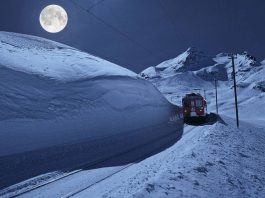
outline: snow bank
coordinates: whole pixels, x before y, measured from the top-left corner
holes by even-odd
[[[109,62],[67,46],[48,40],[32,36],[4,32],[0,32],[0,79],[0,100],[1,104],[0,125],[1,136],[0,156],[31,150],[94,136],[104,136],[116,132],[133,129],[161,122],[160,118],[166,116],[171,107],[159,92],[148,82],[131,78],[135,76],[133,72]]]
[[[109,62],[64,45],[36,37],[10,33],[0,32],[0,93],[1,112],[0,117],[0,188],[31,177],[58,170],[72,168],[85,163],[94,161],[125,150],[131,149],[168,133],[173,133],[180,135],[183,125],[178,108],[170,104],[152,84],[143,80],[138,80],[133,72]]]
[[[33,74],[35,74],[51,78],[65,81],[74,80],[82,78],[94,78],[100,76],[128,76],[135,77],[136,74],[124,68],[95,56],[86,53],[65,45],[45,39],[33,36],[4,32],[0,32],[0,65],[2,65],[15,70]]]
[[[169,118],[171,106],[155,88],[148,82],[131,78],[136,76],[131,71],[99,58],[58,43],[37,37],[5,32],[0,32],[0,63],[3,67],[0,67],[0,89],[1,93],[0,98],[2,112],[0,116],[0,135],[1,139],[0,156],[16,153],[63,143],[76,141],[81,139],[102,136],[123,131],[130,130],[160,123]]]
[[[127,78],[107,79],[101,79],[90,81],[79,81],[64,83],[59,83],[55,81],[47,79],[43,79],[23,73],[1,68],[0,71],[1,80],[0,85],[1,94],[0,98],[2,115],[0,117],[0,137],[1,141],[0,148],[0,156],[6,155],[59,144],[95,137],[106,136],[113,133],[117,133],[157,124],[169,119],[170,115],[170,105],[150,83],[140,80],[136,80]]]
[[[75,196],[80,198],[89,196],[96,197],[169,197],[169,198],[182,197],[262,197],[265,191],[263,184],[265,181],[265,166],[264,168],[265,159],[263,154],[265,137],[264,129],[247,123],[242,123],[240,129],[235,129],[235,120],[227,118],[212,125],[196,126],[186,126],[181,140],[171,147],[164,151],[130,167],[97,184]],[[87,174],[83,172],[83,178]]]
[[[173,132],[176,137],[181,136],[183,124],[179,110],[168,102],[154,86],[148,82],[124,77],[86,80],[63,83],[56,81],[14,71],[2,69],[0,71],[1,80],[0,87],[1,94],[0,99],[2,113],[0,120],[0,189],[32,177],[50,172],[74,168],[81,164],[98,161],[121,152],[132,149]],[[124,163],[118,161],[111,165],[115,166]],[[137,155],[143,155],[144,151]]]
[[[234,121],[226,118],[227,125],[219,123],[202,129],[192,131],[189,135],[189,139],[185,137],[183,141],[175,145],[174,151],[165,157],[168,162],[160,168],[160,172],[153,180],[148,182],[138,193],[133,195],[133,197],[261,197],[265,194],[263,184],[265,181],[265,169],[264,167],[265,159],[263,154],[265,137],[264,130],[242,122],[242,126],[238,131],[234,126]],[[124,193],[123,188],[119,191]],[[186,143],[184,148],[182,143]]]

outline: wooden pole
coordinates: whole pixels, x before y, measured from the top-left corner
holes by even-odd
[[[234,60],[234,56],[232,53],[231,57],[232,61],[233,72],[232,73],[234,85],[234,94],[235,100],[236,116],[237,128],[239,128],[239,118],[238,107],[237,92],[236,78],[235,65]]]
[[[216,98],[215,96],[216,100],[216,112],[218,116],[218,96],[217,85],[217,81],[215,78],[215,94]]]

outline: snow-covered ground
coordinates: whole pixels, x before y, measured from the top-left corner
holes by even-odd
[[[177,197],[263,197],[265,191],[264,187],[265,179],[265,161],[264,154],[265,128],[255,127],[251,124],[241,123],[241,127],[239,130],[234,127],[234,120],[226,117],[223,122],[219,122],[208,126],[186,127],[183,138],[172,147],[163,152],[156,155],[104,181],[77,195],[76,197],[84,197],[88,196],[95,197]]]
[[[231,60],[227,54],[221,53],[212,58],[214,62],[213,65],[202,65],[206,62],[201,57],[202,52],[194,50],[192,52],[190,48],[187,51],[172,59],[164,62],[157,66],[148,68],[139,74],[139,76],[150,81],[165,95],[168,100],[174,104],[181,105],[181,98],[187,93],[194,91],[194,89],[201,89],[201,94],[206,96],[209,111],[215,111],[215,100],[214,79],[218,79],[218,94],[219,112],[227,116],[234,117],[234,95],[232,79],[231,75],[232,71]],[[264,105],[265,97],[265,62],[263,61],[260,63],[252,56],[245,52],[241,54],[237,54],[235,60],[239,107],[240,118],[246,121],[253,122],[265,122],[265,117],[262,110]],[[198,70],[194,70],[194,62],[199,65]],[[190,60],[197,60],[190,63]],[[164,67],[161,69],[161,64]]]
[[[265,158],[263,153],[265,137],[265,118],[264,114],[265,96],[264,90],[265,74],[265,66],[264,61],[258,63],[255,58],[246,53],[238,54],[235,60],[236,68],[236,75],[238,87],[238,93],[240,124],[240,129],[236,128],[235,120],[234,95],[231,77],[231,61],[227,54],[218,54],[214,59],[215,65],[205,65],[197,70],[194,70],[194,63],[186,63],[188,59],[197,60],[196,65],[200,65],[200,61],[201,53],[196,52],[191,55],[190,48],[176,58],[164,62],[155,67],[148,68],[141,73],[140,76],[152,82],[166,97],[170,102],[180,105],[182,97],[198,88],[202,89],[201,94],[205,95],[208,105],[208,112],[215,112],[215,98],[214,79],[218,79],[218,98],[219,112],[222,118],[216,123],[211,125],[197,126],[193,126],[190,132],[191,126],[186,126],[184,132],[183,138],[172,147],[166,151],[157,155],[163,157],[162,160],[158,160],[154,157],[148,159],[150,163],[156,164],[157,168],[153,171],[151,167],[144,169],[138,168],[140,173],[136,176],[132,173],[132,179],[127,179],[132,187],[122,186],[105,190],[99,197],[210,197],[263,197],[265,193],[265,168],[264,164]],[[100,193],[97,189],[91,188],[92,193]],[[146,172],[151,173],[152,176],[142,176]],[[144,165],[144,162],[138,166]]]
[[[107,198],[130,197],[203,197],[263,197],[265,191],[264,187],[265,179],[265,160],[264,155],[265,127],[261,127],[241,121],[241,126],[238,130],[235,126],[235,120],[222,115],[217,122],[199,126],[185,126],[183,137],[171,147],[145,160],[138,163],[121,166],[82,171],[56,183],[51,184],[21,196],[26,197],[89,197],[98,198],[103,197]]]
[[[177,107],[170,104],[152,84],[144,80],[136,79],[136,74],[126,69],[97,57],[58,43],[37,37],[5,32],[0,32],[0,112],[0,189],[20,181],[43,174],[72,168],[88,162],[92,162],[116,153],[136,147],[146,142],[177,130],[181,135],[182,126]],[[125,163],[119,160],[111,165],[120,165]],[[171,123],[180,123],[175,126]]]
[[[170,105],[168,101],[174,104],[180,104],[182,96],[196,88],[204,89],[208,105],[208,111],[215,112],[215,93],[213,79],[218,79],[218,95],[220,117],[212,115],[210,121],[205,124],[191,126],[185,124],[183,137],[170,147],[138,163],[114,163],[104,167],[87,170],[78,170],[69,176],[43,186],[37,189],[21,195],[21,197],[114,197],[254,197],[263,197],[265,193],[265,159],[264,155],[265,129],[265,117],[262,110],[265,104],[264,86],[265,66],[264,61],[259,64],[254,58],[246,53],[238,54],[236,59],[238,86],[240,121],[239,130],[235,127],[233,90],[231,79],[231,65],[227,54],[219,54],[215,57],[210,57],[193,48],[189,48],[186,52],[173,59],[164,62],[155,67],[146,68],[139,76],[147,80],[137,80],[135,76],[123,71],[110,75],[104,75],[91,81],[94,75],[83,78],[78,75],[79,80],[73,77],[65,78],[67,72],[63,72],[62,78],[34,70],[21,70],[12,66],[1,68],[1,76],[7,76],[6,80],[11,77],[16,79],[7,83],[1,82],[2,93],[8,92],[6,96],[1,96],[6,114],[0,121],[0,127],[9,133],[1,133],[1,139],[6,138],[0,148],[2,155],[16,153],[21,149],[25,151],[33,150],[40,154],[36,148],[50,146],[73,140],[79,143],[82,152],[86,150],[87,141],[80,145],[80,137],[83,141],[87,137],[97,138],[99,134],[104,136],[119,131],[116,150],[127,148],[132,143],[136,146],[156,138],[160,139],[162,133],[179,131],[180,122],[179,115],[173,116],[176,111],[175,107]],[[50,173],[37,177],[6,189],[0,192],[3,197],[8,197],[28,189],[49,180],[65,174],[50,171]],[[17,132],[17,126],[22,129],[35,129],[35,134],[30,132],[26,137]],[[113,142],[104,141],[105,150],[101,150],[102,154],[112,151]],[[78,155],[78,150],[72,149],[66,144],[66,158],[71,154]],[[20,139],[27,143],[14,148],[8,145],[19,145]],[[43,136],[36,132],[39,128],[46,129]],[[164,94],[167,100],[161,96],[157,89]],[[47,155],[54,153],[56,149],[52,149]],[[128,130],[133,136],[126,136]],[[148,81],[157,86],[156,90]],[[2,157],[2,163],[8,158]],[[44,143],[40,140],[48,138]],[[39,138],[38,145],[34,142]],[[160,147],[161,142],[155,146]],[[19,137],[16,141],[13,137]],[[38,75],[28,75],[33,73]],[[71,133],[75,129],[75,134]],[[138,151],[142,153],[143,149]]]
[[[208,105],[208,111],[215,112],[215,93],[213,80],[218,78],[218,98],[220,117],[217,122],[194,126],[185,125],[183,138],[168,149],[137,164],[79,193],[74,197],[142,197],[241,197],[264,197],[265,191],[265,168],[264,164],[265,120],[264,112],[265,98],[264,88],[265,68],[264,60],[260,65],[254,58],[246,53],[238,54],[236,60],[238,88],[240,120],[240,128],[236,128],[234,104],[234,95],[231,78],[231,62],[226,54],[219,54],[213,59],[216,63],[212,66],[206,65],[199,68],[201,53],[194,53],[190,58],[191,50],[190,49],[176,58],[162,63],[155,67],[149,67],[139,75],[152,82],[166,97],[171,103],[181,105],[181,97],[197,88],[204,90]],[[199,70],[193,69],[195,64]],[[189,63],[190,59],[195,61]]]

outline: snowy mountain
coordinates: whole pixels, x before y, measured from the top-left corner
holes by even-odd
[[[220,110],[229,115],[233,115],[234,105],[232,75],[232,66],[229,54],[225,53],[221,53],[212,58],[213,63],[210,65],[199,58],[202,53],[192,53],[197,54],[197,58],[191,59],[195,61],[196,65],[200,65],[197,70],[192,66],[194,62],[186,62],[188,53],[190,55],[191,47],[188,50],[175,58],[164,62],[157,66],[148,68],[139,74],[139,77],[146,79],[154,84],[167,98],[172,103],[180,105],[182,96],[189,92],[193,91],[198,88],[205,92],[207,98],[208,98],[209,111],[215,111],[214,94],[214,79],[218,80]],[[256,58],[244,51],[242,54],[237,54],[235,60],[237,85],[238,87],[239,100],[241,108],[242,116],[247,119],[258,119],[265,120],[262,111],[256,111],[256,106],[264,106],[265,74],[265,61],[258,63]],[[162,70],[158,68],[164,68]]]
[[[213,62],[212,57],[205,55],[205,53],[201,51],[194,47],[190,47],[184,52],[175,58],[165,61],[154,67],[147,68],[147,69],[140,73],[141,77],[147,78],[151,78],[153,77],[173,75],[174,73],[188,71],[194,71],[199,69],[203,67],[205,67],[205,65],[211,65]]]
[[[256,58],[250,55],[246,52],[242,53],[244,54],[237,54],[235,57],[235,64],[237,84],[240,87],[245,87],[252,86],[252,88],[256,87],[259,85],[263,86],[262,85],[264,80],[264,64],[262,63],[257,63]],[[207,67],[195,72],[196,74],[205,80],[209,81],[213,81],[215,79],[222,81],[231,81],[232,79],[232,64],[229,55],[225,54],[221,53],[223,54],[218,54],[213,60],[217,63],[213,66]]]

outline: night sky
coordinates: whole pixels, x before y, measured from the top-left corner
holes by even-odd
[[[72,46],[103,58],[128,68],[136,72],[139,72],[149,66],[157,64],[167,59],[175,57],[180,53],[184,51],[190,46],[195,46],[209,54],[215,54],[221,52],[240,52],[247,51],[261,60],[265,59],[265,0],[104,0],[73,0],[84,8],[89,8],[93,5],[98,2],[97,6],[90,10],[94,15],[103,20],[103,22],[77,7],[68,0],[2,0],[0,7],[0,30],[34,35],[57,41]],[[67,28],[59,34],[51,34],[44,31],[39,24],[39,15],[42,9],[49,4],[57,4],[63,6],[68,13],[69,20]]]

